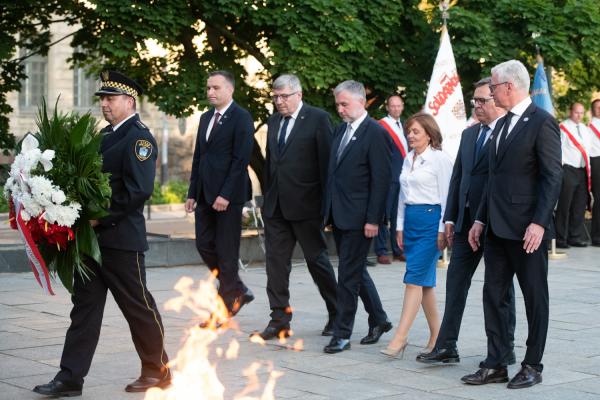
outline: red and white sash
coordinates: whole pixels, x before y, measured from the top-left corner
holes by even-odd
[[[600,130],[597,128],[590,122],[590,124],[588,125],[590,129],[594,132],[598,139],[600,139]]]
[[[400,140],[395,132],[391,126],[386,122],[382,119],[378,121],[386,130],[393,140],[395,144],[404,158],[406,157],[406,151]]]
[[[35,277],[38,282],[46,294],[54,295],[50,281],[49,273],[45,263],[32,237],[31,231],[27,226],[21,215],[21,212],[23,208],[23,205],[14,200],[14,204],[16,212],[16,222],[18,230],[25,245],[25,250]]]
[[[578,142],[573,134],[571,134],[564,124],[560,124],[560,128],[567,136],[571,141],[576,148],[580,151],[585,161],[585,166],[587,178],[587,186],[588,192],[591,192],[591,170],[589,160],[587,153],[581,143]]]

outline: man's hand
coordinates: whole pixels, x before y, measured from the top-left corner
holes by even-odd
[[[445,234],[444,232],[438,232],[437,243],[437,247],[439,251],[443,251],[446,247],[447,244]]]
[[[445,235],[448,247],[450,248],[453,246],[454,232],[455,234],[454,228],[454,224],[446,223],[445,226]]]
[[[403,231],[397,231],[396,236],[397,243],[400,249],[404,250],[403,241]]]
[[[93,228],[99,225],[99,221],[94,219],[95,220],[89,220],[89,222],[92,228]]]
[[[475,252],[479,249],[480,245],[480,237],[483,231],[483,226],[481,223],[475,222],[469,232],[468,237],[468,241],[474,252]]]
[[[226,210],[229,204],[228,200],[220,196],[218,196],[215,200],[212,206],[213,209],[217,211],[221,212]]]
[[[535,223],[531,223],[527,228],[523,239],[524,241],[523,249],[528,253],[532,253],[536,251],[539,247],[543,239],[545,228]]]
[[[375,237],[378,233],[379,226],[375,224],[366,223],[364,227],[364,234],[367,238],[371,238]]]
[[[186,213],[193,213],[196,207],[196,201],[192,198],[188,198],[185,203],[185,209]]]

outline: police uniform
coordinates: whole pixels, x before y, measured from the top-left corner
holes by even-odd
[[[101,145],[101,153],[103,157],[103,172],[109,173],[112,192],[109,215],[99,220],[96,230],[102,257],[102,266],[89,261],[88,265],[93,272],[89,280],[79,277],[75,277],[71,322],[66,338],[60,365],[61,369],[54,380],[81,386],[89,370],[99,337],[107,291],[110,290],[129,325],[133,341],[141,361],[141,377],[156,378],[162,383],[166,383],[170,378],[167,366],[168,359],[164,347],[164,331],[162,321],[155,302],[146,285],[144,253],[148,248],[143,210],[144,203],[152,195],[157,155],[157,145],[150,131],[140,120],[138,115],[134,114],[117,126],[116,131],[109,125],[101,131],[104,135]],[[102,72],[102,87],[95,95],[128,95],[136,98],[142,91],[138,84],[117,72]]]

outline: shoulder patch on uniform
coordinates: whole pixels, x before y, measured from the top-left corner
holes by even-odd
[[[137,140],[135,144],[135,146],[134,151],[136,156],[139,161],[144,161],[148,159],[151,155],[153,151],[153,146],[151,142],[146,140]]]
[[[136,123],[138,127],[144,129],[148,130],[149,128],[139,120],[137,120]]]

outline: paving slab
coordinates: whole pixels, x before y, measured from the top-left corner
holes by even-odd
[[[233,399],[249,384],[242,371],[254,362],[260,362],[258,378],[260,385],[266,384],[270,368],[283,373],[276,383],[274,394],[277,399],[321,400],[325,399],[362,400],[380,399],[389,400],[447,400],[466,399],[509,400],[600,399],[600,248],[570,249],[566,260],[550,261],[549,274],[551,307],[550,327],[544,360],[544,382],[530,389],[510,390],[501,384],[473,387],[462,384],[459,377],[475,371],[480,360],[485,357],[486,342],[482,308],[483,262],[474,277],[458,344],[461,357],[461,364],[446,366],[427,366],[413,360],[428,341],[428,328],[423,314],[419,313],[410,334],[408,347],[404,359],[390,359],[378,353],[392,337],[387,333],[376,345],[362,346],[358,340],[368,332],[367,316],[361,305],[358,311],[350,351],[335,355],[323,354],[322,349],[329,339],[319,334],[327,319],[324,305],[305,266],[294,266],[291,276],[291,303],[294,310],[292,325],[294,335],[285,345],[274,341],[261,345],[249,342],[248,335],[253,331],[263,329],[269,319],[268,299],[265,292],[266,276],[263,265],[257,264],[240,273],[243,279],[256,295],[256,300],[236,315],[237,329],[226,331],[211,345],[210,358],[225,389],[225,399]],[[66,330],[69,324],[70,296],[59,283],[55,283],[56,296],[44,296],[30,273],[0,273],[0,400],[42,398],[30,391],[33,386],[49,381],[57,372]],[[84,399],[143,399],[143,395],[123,392],[124,386],[139,375],[140,367],[126,321],[110,295],[107,301],[100,342],[84,387]],[[201,319],[188,310],[178,313],[164,309],[164,303],[178,295],[173,286],[183,275],[202,280],[209,275],[204,265],[192,265],[184,267],[148,269],[147,276],[149,287],[159,305],[165,327],[165,342],[168,353],[174,358],[189,329]],[[390,319],[396,325],[402,308],[404,263],[395,262],[391,265],[369,268]],[[527,330],[522,296],[517,288],[517,310],[516,351],[518,359],[524,355]],[[233,361],[216,357],[217,348],[226,349],[233,338],[240,344],[239,357]],[[446,270],[438,268],[437,299],[440,313],[444,305]],[[293,351],[287,346],[303,339],[303,351]],[[260,398],[261,388],[247,394]],[[518,372],[517,365],[509,367],[509,375]]]

